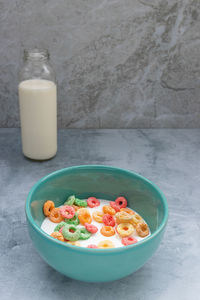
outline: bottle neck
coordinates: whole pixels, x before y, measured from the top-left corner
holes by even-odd
[[[24,59],[25,61],[40,62],[44,62],[49,60],[49,54],[47,50],[43,49],[39,49],[35,48],[36,49],[32,49],[24,50]]]
[[[49,60],[49,54],[47,50],[39,49],[35,48],[37,49],[25,50],[24,51],[24,61],[22,69],[20,71],[20,82],[25,80],[34,79],[43,79],[51,81],[56,82],[55,74]]]

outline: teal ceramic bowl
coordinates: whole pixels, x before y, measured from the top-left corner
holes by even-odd
[[[88,166],[78,166],[59,170],[46,176],[40,180],[34,185],[29,194],[26,203],[26,212],[29,234],[36,249],[43,259],[53,268],[59,272],[74,279],[91,282],[105,282],[119,279],[132,273],[141,268],[157,249],[162,239],[168,216],[168,212],[167,203],[165,197],[156,185],[139,175],[129,171],[113,167],[90,165]],[[53,200],[56,206],[61,206],[70,194],[75,194],[79,198],[86,198],[90,196],[110,200],[114,200],[120,195],[125,196],[128,200],[128,206],[134,209],[145,219],[149,226],[152,234],[144,240],[135,244],[126,247],[107,249],[92,249],[75,246],[61,242],[48,235],[39,228],[44,220],[43,209],[43,205],[47,199]]]

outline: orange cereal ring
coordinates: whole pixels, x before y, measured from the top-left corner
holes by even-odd
[[[94,220],[99,223],[103,223],[103,213],[98,211],[95,211],[92,215]]]
[[[116,216],[116,221],[118,224],[123,223],[128,223],[132,220],[133,216],[134,215],[128,214],[128,213],[124,211],[119,211],[121,212],[116,213],[115,218]]]
[[[55,206],[54,202],[50,200],[49,200],[45,202],[43,206],[43,209],[44,215],[48,217],[50,214],[52,210]]]
[[[81,224],[84,225],[86,223],[87,223],[91,224],[92,220],[92,218],[88,210],[89,209],[83,208],[82,208],[78,210],[78,217]]]
[[[80,246],[80,242],[76,241],[66,241],[67,243],[72,245],[79,246]]]
[[[103,249],[110,248],[114,248],[115,247],[114,243],[109,240],[105,240],[98,243],[98,248]]]
[[[129,214],[133,215],[136,213],[134,211],[129,208],[125,207],[127,208],[121,208],[120,211],[123,211]]]
[[[100,229],[101,234],[108,237],[111,236],[115,235],[115,231],[113,227],[111,226],[102,226],[101,231]]]
[[[102,208],[105,215],[106,214],[115,215],[116,213],[115,209],[108,205],[104,205],[106,206],[102,206],[104,207]]]
[[[143,220],[141,216],[136,213],[132,216],[132,220],[129,222],[134,226],[136,226],[139,222],[143,222]]]
[[[61,241],[64,242],[64,238],[62,234],[63,233],[57,232],[53,232],[51,235],[52,237]]]
[[[64,219],[60,213],[60,209],[58,208],[53,208],[51,211],[50,215],[49,216],[50,220],[55,223],[59,223],[64,220]]]
[[[149,235],[149,229],[147,224],[143,222],[141,222],[136,225],[136,230],[137,234],[141,237],[147,237],[145,236]]]
[[[134,230],[134,228],[132,224],[128,223],[120,223],[117,227],[117,231],[120,236],[122,237],[131,236],[129,235],[133,234]]]

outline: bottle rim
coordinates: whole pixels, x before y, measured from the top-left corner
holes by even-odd
[[[48,60],[50,55],[49,54],[48,50],[46,49],[39,48],[35,47],[35,48],[28,49],[24,49],[24,59],[26,60],[30,59],[35,60]]]

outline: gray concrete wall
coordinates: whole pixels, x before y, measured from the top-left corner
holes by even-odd
[[[125,128],[148,127],[200,127],[200,0],[64,0],[0,0],[0,127],[19,127],[19,121],[17,91],[17,76],[18,66],[23,48],[36,45],[48,48],[57,74],[59,93],[58,97],[59,127],[84,128]]]

